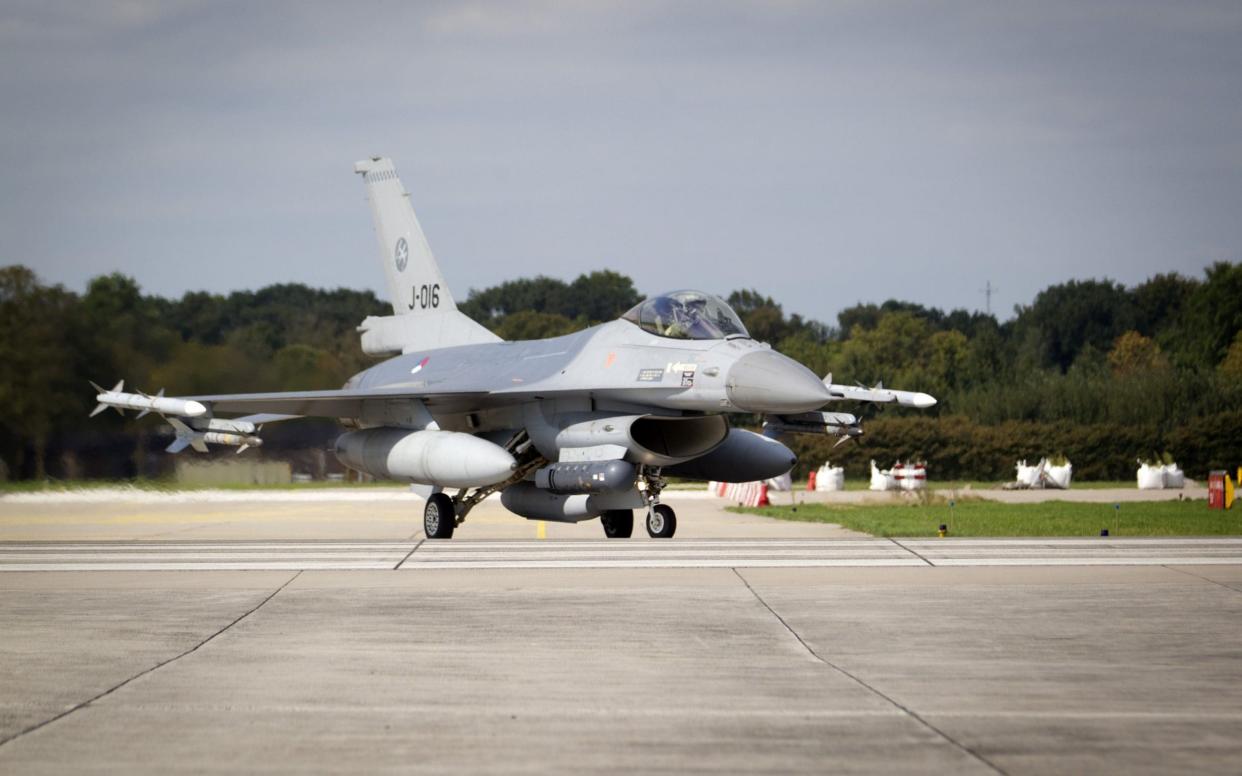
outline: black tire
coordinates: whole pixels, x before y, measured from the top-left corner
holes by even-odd
[[[600,518],[606,538],[631,538],[633,530],[633,510],[610,510],[603,513]]]
[[[648,511],[647,520],[647,530],[650,537],[655,538],[671,538],[676,533],[676,518],[674,510],[669,506],[662,504],[658,504]]]
[[[456,523],[455,507],[451,498],[443,493],[435,493],[428,498],[424,512],[424,531],[427,539],[451,539],[453,534]]]

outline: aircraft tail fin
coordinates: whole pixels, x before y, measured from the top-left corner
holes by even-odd
[[[395,314],[402,315],[456,310],[455,303],[412,208],[408,194],[398,177],[391,158],[374,157],[355,163],[355,172],[362,175],[373,216],[376,235],[387,280],[390,301]]]
[[[456,345],[498,341],[498,337],[457,310],[455,302],[415,215],[407,192],[398,177],[392,160],[384,157],[374,157],[355,163],[355,172],[363,176],[394,316],[369,317],[362,325],[364,351],[375,354],[397,351],[404,352]]]

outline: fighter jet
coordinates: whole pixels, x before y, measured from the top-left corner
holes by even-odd
[[[649,536],[666,539],[676,533],[676,513],[660,499],[668,477],[737,482],[764,480],[790,471],[797,457],[776,438],[786,433],[821,433],[853,438],[863,431],[854,414],[821,411],[828,402],[846,400],[929,406],[936,401],[927,394],[837,385],[751,337],[737,314],[721,298],[696,290],[679,290],[650,297],[616,320],[557,338],[506,342],[459,311],[390,159],[375,157],[356,163],[370,203],[393,315],[367,317],[358,328],[366,354],[391,356],[332,390],[171,397],[98,390],[99,406],[155,410],[173,422],[178,435],[170,451],[216,443],[256,446],[258,424],[306,416],[336,418],[348,429],[334,442],[337,455],[344,465],[379,478],[407,482],[425,498],[424,527],[428,539],[450,539],[475,505],[498,491],[504,507],[527,519],[573,522],[599,518],[606,537],[631,537],[635,510],[642,510]],[[730,426],[730,414],[763,415],[764,434]]]

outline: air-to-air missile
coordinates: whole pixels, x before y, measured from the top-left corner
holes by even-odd
[[[263,444],[262,439],[252,434],[210,430],[201,430],[192,428],[176,417],[167,417],[166,419],[176,432],[176,438],[165,451],[172,453],[179,453],[187,447],[191,447],[198,452],[207,452],[209,444],[227,445],[238,447],[237,454],[251,447],[258,447]],[[241,425],[236,421],[224,421],[225,423]],[[221,422],[213,418],[209,423],[215,424]],[[243,423],[253,428],[252,424]]]
[[[125,409],[140,411],[138,417],[142,417],[153,411],[160,414],[187,417],[198,417],[206,414],[207,410],[203,404],[197,401],[164,397],[162,388],[158,395],[152,396],[140,392],[136,394],[123,392],[124,384],[123,379],[110,390],[106,390],[92,382],[91,384],[97,391],[97,405],[91,413],[92,418],[110,406],[123,415]]]
[[[840,401],[848,400],[881,403],[895,403],[901,406],[927,408],[936,404],[937,400],[927,393],[885,389],[882,382],[870,388],[861,385],[853,386],[831,383],[832,375],[830,374],[823,380],[832,394],[831,400]]]
[[[125,393],[123,379],[110,390],[106,390],[92,382],[92,386],[97,390],[97,405],[90,415],[95,416],[110,406],[123,415],[125,409],[137,410],[139,418],[153,412],[165,417],[176,433],[176,439],[167,447],[167,452],[177,453],[189,446],[200,452],[206,452],[210,444],[236,446],[239,453],[251,447],[262,446],[262,439],[255,435],[258,429],[254,423],[241,419],[202,418],[208,409],[198,401],[165,397],[163,388],[154,396],[141,392]],[[192,427],[179,418],[194,419]]]

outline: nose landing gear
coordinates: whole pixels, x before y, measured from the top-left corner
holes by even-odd
[[[642,466],[639,470],[638,490],[644,497],[648,504],[646,520],[647,532],[651,538],[671,538],[676,530],[676,516],[674,510],[667,505],[660,503],[660,495],[666,484],[659,467]]]
[[[648,510],[646,522],[648,535],[653,538],[671,538],[676,530],[676,515],[672,508],[664,504],[652,504]]]

